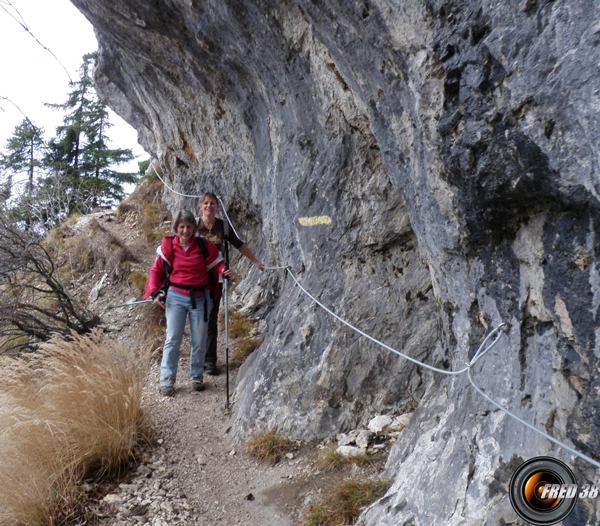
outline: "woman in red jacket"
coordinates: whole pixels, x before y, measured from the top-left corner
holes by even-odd
[[[191,347],[190,364],[190,377],[193,389],[197,391],[204,391],[203,376],[208,320],[212,305],[210,290],[213,284],[209,274],[215,271],[222,275],[231,276],[231,270],[224,272],[225,266],[223,258],[213,243],[193,236],[197,227],[194,215],[184,209],[176,214],[173,221],[173,230],[176,235],[166,236],[157,252],[158,256],[151,270],[145,291],[145,298],[151,296],[156,304],[165,309],[167,326],[165,343],[163,349],[160,377],[161,393],[166,396],[173,395],[180,349],[186,321],[189,314]]]

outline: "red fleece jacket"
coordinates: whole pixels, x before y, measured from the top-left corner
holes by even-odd
[[[208,272],[213,271],[223,274],[225,267],[225,263],[220,253],[215,245],[207,240],[208,254],[205,261],[195,236],[186,251],[180,243],[177,235],[164,237],[159,254],[151,270],[145,289],[144,299],[160,289],[165,279],[162,253],[170,262],[172,270],[170,277],[171,283],[189,286],[202,286],[209,283]],[[190,291],[172,286],[174,290],[183,294],[189,295]]]

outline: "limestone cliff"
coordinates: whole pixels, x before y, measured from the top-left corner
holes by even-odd
[[[489,394],[544,431],[598,459],[600,448],[599,376],[600,340],[599,209],[600,110],[600,3],[581,0],[262,0],[71,0],[95,25],[101,50],[96,80],[101,96],[138,130],[141,144],[160,160],[166,178],[180,193],[196,195],[210,189],[223,196],[234,223],[255,253],[270,266],[290,265],[308,290],[367,332],[414,357],[441,368],[461,369],[490,329],[505,321],[510,329],[497,346],[477,367],[473,375]],[[464,375],[452,378],[429,373],[365,341],[314,306],[282,271],[250,272],[235,294],[264,319],[264,340],[241,371],[236,393],[235,432],[241,437],[256,425],[277,426],[288,435],[310,439],[350,428],[376,413],[401,410],[419,402],[414,418],[395,447],[386,471],[396,479],[387,496],[362,515],[365,525],[478,525],[519,524],[506,495],[508,480],[522,460],[547,453],[567,461],[581,481],[598,482],[598,472],[492,408],[473,391]],[[600,513],[594,501],[581,502],[563,525],[597,524]],[[170,207],[197,207],[197,201],[164,192]],[[330,216],[332,223],[302,227],[300,217]]]

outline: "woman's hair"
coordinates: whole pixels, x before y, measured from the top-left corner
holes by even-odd
[[[218,210],[219,204],[219,202],[217,197],[214,193],[210,192],[205,192],[202,196],[199,203],[199,206],[201,206],[205,199],[209,197],[213,199],[215,202]]]
[[[190,223],[193,227],[193,231],[195,231],[197,227],[196,219],[192,213],[186,210],[180,210],[174,215],[172,226],[173,232],[177,233],[177,229],[179,224],[183,222]]]

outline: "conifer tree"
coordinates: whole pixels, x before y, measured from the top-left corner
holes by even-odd
[[[45,152],[46,146],[43,137],[43,130],[37,127],[26,118],[15,129],[13,136],[8,139],[5,149],[5,153],[0,154],[0,166],[6,174],[6,179],[4,183],[12,185],[12,181],[16,178],[27,175],[27,194],[31,193],[34,187],[34,177],[36,170],[41,167]]]
[[[111,206],[124,197],[123,185],[137,181],[137,174],[120,172],[111,168],[133,160],[133,155],[130,149],[109,149],[107,130],[111,127],[107,107],[99,99],[93,87],[92,73],[97,57],[96,53],[84,55],[79,80],[72,83],[72,90],[64,104],[55,104],[50,106],[65,111],[62,125],[57,128],[57,137],[50,141],[47,163],[54,171],[62,174],[63,184],[73,190],[73,207],[84,214],[97,206]]]
[[[6,203],[9,199],[11,195],[12,185],[12,175],[4,173],[4,171],[0,169],[0,206],[5,209],[6,207]]]
[[[0,153],[0,203],[9,203],[12,217],[27,229],[34,225],[36,229],[47,230],[57,225],[74,212],[88,213],[98,206],[105,207],[114,205],[124,197],[123,185],[138,181],[138,174],[119,172],[115,167],[132,160],[134,156],[129,149],[110,148],[108,134],[111,125],[107,108],[98,98],[93,85],[92,76],[97,57],[96,53],[84,55],[78,80],[70,84],[71,88],[65,103],[47,105],[64,112],[62,125],[57,128],[55,137],[45,144],[42,130],[34,125],[27,118],[16,128],[13,136],[8,141],[4,153]],[[16,182],[21,182],[27,176],[25,190],[15,194]]]

